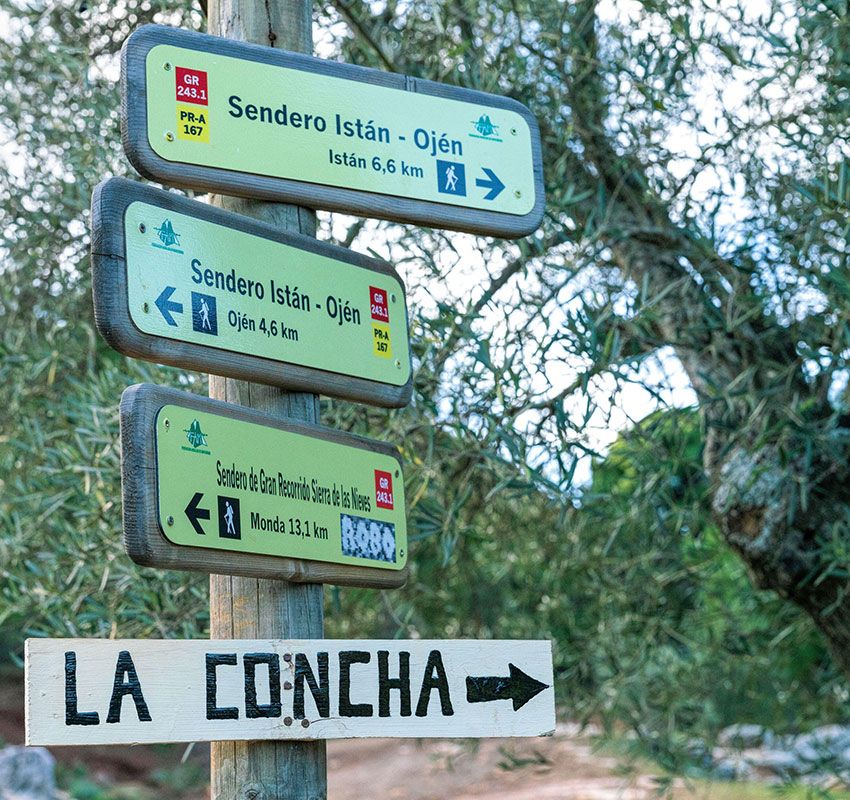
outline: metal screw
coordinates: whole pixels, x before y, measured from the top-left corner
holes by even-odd
[[[174,140],[174,136],[173,132],[169,131],[165,131],[165,137],[166,141],[171,142],[175,141]]]
[[[401,361],[398,359],[396,359],[395,362],[395,366],[400,369],[401,367]]]
[[[397,478],[400,476],[400,472],[397,468],[394,473],[394,477]]]
[[[399,551],[399,555],[403,557],[405,553],[404,549],[400,549]]]
[[[292,726],[293,721],[291,717],[285,717],[283,721],[284,721],[284,725],[288,726]]]
[[[520,190],[516,190],[513,195],[517,198],[519,198],[523,195],[522,194]]]
[[[511,135],[512,135],[516,136],[518,132],[516,128],[514,127],[513,126],[510,130]]]
[[[166,418],[163,423],[166,430],[170,428],[170,420]]]
[[[301,722],[302,727],[306,728],[309,727],[310,723],[309,720],[305,719]]]
[[[165,62],[163,66],[165,71],[170,71],[172,67],[172,66],[170,62]]]
[[[171,515],[169,515],[166,520],[168,526],[173,526],[174,524],[174,517]]]
[[[391,302],[395,303],[396,301],[397,303],[397,298],[395,293],[392,293],[390,296]]]
[[[142,307],[144,313],[149,313],[150,309],[149,303],[145,302]]]
[[[146,231],[146,227],[144,223],[140,223],[138,227],[140,232],[143,233],[147,232]]]
[[[292,661],[292,657],[291,653],[285,653],[283,656],[283,660],[286,662],[290,662]]]
[[[292,689],[292,683],[288,681],[285,681],[283,685],[284,690],[288,690]]]

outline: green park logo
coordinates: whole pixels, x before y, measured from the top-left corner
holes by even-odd
[[[205,449],[201,449],[208,447],[207,436],[202,429],[199,420],[194,419],[189,428],[184,430],[187,439],[191,445],[191,447],[182,446],[181,449],[190,452],[195,452],[210,455],[212,451]]]
[[[472,123],[473,127],[477,133],[470,133],[469,136],[473,138],[478,138],[490,141],[499,142],[504,141],[497,136],[499,130],[499,126],[495,125],[487,114],[482,114],[477,121]]]
[[[179,249],[180,240],[180,235],[175,232],[172,224],[169,219],[165,219],[159,227],[155,228],[160,242],[152,242],[151,245],[156,248],[179,254],[184,254],[183,250]]]

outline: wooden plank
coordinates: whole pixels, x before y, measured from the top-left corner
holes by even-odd
[[[122,481],[125,549],[134,561],[145,566],[294,581],[391,588],[404,584],[407,574],[407,539],[401,466],[395,451],[388,445],[321,426],[272,417],[264,413],[162,387],[139,385],[126,389],[121,404]]]
[[[92,257],[95,318],[99,330],[112,347],[126,355],[175,366],[388,407],[407,405],[413,388],[403,282],[388,264],[327,244],[149,186],[114,177],[98,185],[92,197]]]
[[[325,741],[293,741],[221,741],[210,744],[211,773],[210,800],[232,800],[236,798],[274,800],[308,800],[327,796],[327,766]],[[211,574],[210,579],[210,638],[282,638],[323,639],[324,590],[322,584]],[[206,6],[209,31],[219,35],[302,52],[312,52],[312,0],[209,0]],[[286,392],[271,386],[210,375],[209,397],[248,406],[276,416],[318,424],[321,408],[317,394]],[[316,238],[316,217],[309,210],[294,206],[240,200],[221,196],[209,198],[212,203],[262,220],[277,228]]]
[[[329,739],[359,737],[510,737],[550,735],[555,727],[552,655],[549,641],[309,640],[128,640],[28,639],[26,646],[26,744],[44,746],[195,741],[289,739]]]
[[[510,238],[520,238],[538,229],[545,205],[541,147],[537,122],[529,110],[517,101],[495,95],[167,27],[147,25],[132,33],[122,49],[122,136],[126,155],[141,175],[167,184],[273,201],[294,202],[312,207]]]

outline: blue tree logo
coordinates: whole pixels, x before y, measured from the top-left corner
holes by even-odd
[[[193,448],[198,448],[207,446],[207,435],[202,430],[199,422],[196,418],[191,424],[189,428],[184,431],[190,444],[191,444]]]
[[[477,134],[468,134],[475,138],[480,138],[492,141],[503,141],[497,137],[499,126],[493,123],[488,114],[483,114],[472,124]]]
[[[151,242],[152,246],[172,252],[181,254],[184,252],[178,248],[180,241],[180,235],[176,233],[170,220],[166,218],[160,226],[155,228],[155,230],[161,243]]]

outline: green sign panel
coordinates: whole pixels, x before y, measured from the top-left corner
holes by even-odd
[[[411,369],[404,287],[396,272],[386,263],[304,236],[281,232],[263,223],[136,182],[113,177],[96,187],[92,207],[92,255],[95,316],[99,330],[114,348],[125,354],[185,368],[392,407],[405,406],[412,390]]]
[[[155,421],[155,444],[159,524],[166,539],[177,545],[303,559],[400,571],[408,561],[403,479],[398,460],[384,452],[258,424],[181,405],[167,404],[160,408]]]
[[[409,381],[410,365],[403,287],[392,275],[368,271],[357,266],[183,214],[168,212],[147,203],[134,202],[126,209],[125,224],[129,310],[134,325],[145,333],[400,386]]]
[[[531,212],[535,199],[530,129],[526,119],[514,111],[409,92],[167,45],[152,47],[146,58],[147,82],[148,139],[154,151],[164,159],[385,194],[521,215]]]
[[[227,188],[233,193],[259,197],[297,199],[307,205],[365,211],[380,216],[514,236],[531,232],[539,225],[544,204],[539,137],[536,122],[528,110],[518,102],[493,95],[329,62],[192,33],[158,28],[143,28],[127,42],[125,96],[129,105],[125,123],[129,135],[128,154],[143,174],[163,176],[182,185]]]

